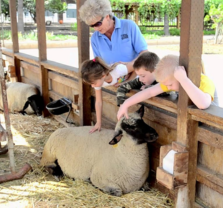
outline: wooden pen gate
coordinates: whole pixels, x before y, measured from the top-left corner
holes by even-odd
[[[153,185],[163,192],[168,193],[175,201],[175,207],[222,207],[223,201],[223,132],[223,109],[213,106],[206,110],[199,110],[192,105],[187,95],[181,87],[178,100],[174,94],[168,97],[155,97],[144,102],[146,108],[144,117],[146,122],[154,128],[155,128],[159,135],[159,140],[150,146],[150,151],[151,175],[153,179]],[[52,100],[56,100],[62,97],[68,97],[72,102],[72,114],[69,118],[79,125],[90,125],[91,121],[95,121],[95,114],[91,107],[91,101],[94,97],[94,93],[89,86],[84,85],[79,75],[79,69],[74,67],[68,66],[47,60],[46,47],[44,8],[44,0],[39,0],[36,5],[37,17],[37,29],[42,33],[38,33],[39,51],[39,58],[27,55],[19,52],[16,17],[16,9],[12,0],[10,0],[11,23],[13,44],[13,50],[3,50],[4,65],[11,65],[15,70],[18,81],[35,84],[42,93],[44,99],[45,105]],[[188,77],[198,86],[200,81],[201,64],[202,45],[204,0],[182,0],[181,17],[180,63],[186,67],[188,73]],[[103,89],[103,108],[102,119],[103,127],[110,128],[114,128],[116,121],[116,115],[118,108],[116,105],[116,89],[112,87]],[[88,26],[78,20],[78,39],[79,63],[89,58],[89,40],[89,30]],[[173,175],[169,174],[162,169],[162,157],[172,148],[178,152],[178,164]],[[77,0],[77,11],[84,2],[84,0]],[[54,117],[64,123],[64,117]],[[129,110],[135,110],[139,106],[133,106]],[[43,116],[49,115],[45,108]],[[135,93],[132,92],[127,95],[130,96]]]

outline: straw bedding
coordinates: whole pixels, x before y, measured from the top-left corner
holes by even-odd
[[[170,199],[160,192],[155,189],[151,189],[147,191],[142,190],[127,194],[120,197],[111,196],[102,192],[90,184],[90,183],[79,180],[75,180],[65,177],[60,181],[58,181],[39,167],[39,163],[45,142],[53,131],[64,126],[51,118],[44,118],[31,115],[10,114],[11,126],[15,146],[14,147],[16,170],[19,170],[27,162],[32,166],[33,170],[29,172],[21,179],[0,184],[0,208],[8,207],[25,208],[57,208],[61,207],[66,208],[130,208],[153,208],[173,207],[173,204]],[[2,175],[10,172],[8,154],[0,155],[0,175]],[[0,112],[1,124],[4,125],[4,116],[2,112]],[[6,143],[2,142],[3,146]]]

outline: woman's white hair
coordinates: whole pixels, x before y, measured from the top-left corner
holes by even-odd
[[[155,71],[154,69],[154,73],[156,80],[156,81],[160,82],[167,78],[168,77],[174,74],[175,67],[179,66],[179,56],[173,55],[166,55],[160,60],[156,66]]]
[[[80,19],[86,23],[88,25],[92,23],[92,20],[94,20],[98,18],[99,17],[105,17],[106,15],[110,15],[111,18],[113,15],[111,5],[109,0],[86,0],[84,4],[80,7],[79,11]]]

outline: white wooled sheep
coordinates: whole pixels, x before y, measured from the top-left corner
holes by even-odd
[[[153,142],[159,137],[155,130],[146,124],[142,119],[144,111],[144,107],[141,107],[137,112],[129,115],[129,119],[122,118],[117,124],[115,130],[103,129],[92,134],[89,133],[91,126],[75,127],[65,128],[56,130],[50,137],[45,145],[40,164],[41,166],[45,166],[48,171],[54,175],[61,176],[64,174],[72,178],[81,179],[89,181],[94,185],[106,193],[118,196],[140,189],[145,182],[149,174],[149,154],[147,144],[147,142]]]
[[[13,113],[17,112],[31,114],[35,113],[35,114],[39,116],[42,115],[43,105],[43,100],[41,95],[40,94],[38,89],[33,85],[28,84],[19,82],[13,82],[11,83],[6,83],[6,87],[9,111]],[[3,109],[2,94],[1,92],[0,95],[0,109]]]

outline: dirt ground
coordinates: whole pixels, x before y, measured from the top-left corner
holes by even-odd
[[[14,147],[14,152],[16,167],[16,172],[28,162],[32,167],[32,171],[29,171],[22,179],[1,183],[0,184],[0,208],[57,208],[61,207],[66,208],[134,208],[168,208],[173,207],[172,201],[165,195],[155,189],[142,190],[138,191],[118,197],[108,195],[103,193],[89,183],[79,180],[75,180],[65,177],[60,181],[47,173],[39,165],[44,145],[52,132],[64,126],[52,118],[43,118],[32,115],[10,114],[11,127],[15,146]],[[10,173],[8,153],[4,155],[0,155],[0,175],[4,175]],[[4,117],[2,112],[0,112],[0,117],[1,123],[4,127]],[[5,146],[5,141],[1,143]]]

